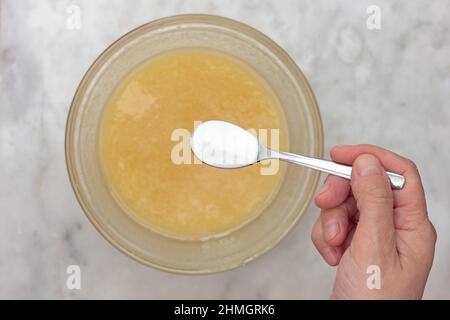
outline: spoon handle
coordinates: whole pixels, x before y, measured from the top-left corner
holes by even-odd
[[[302,165],[306,167],[321,171],[333,175],[348,179],[351,179],[352,166],[340,164],[332,161],[320,159],[312,158],[295,154],[284,152],[277,152],[278,158],[284,160],[294,163]],[[390,181],[392,188],[397,190],[402,189],[405,183],[405,178],[401,175],[394,173],[390,172],[386,172]]]

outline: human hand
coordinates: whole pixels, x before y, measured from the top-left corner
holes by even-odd
[[[337,299],[421,299],[434,256],[436,232],[428,217],[424,192],[418,170],[413,162],[394,153],[375,146],[367,145],[339,146],[331,149],[331,156],[334,161],[353,165],[351,181],[329,175],[315,198],[316,204],[322,211],[314,226],[311,237],[314,244],[326,262],[332,266],[338,265],[334,287],[330,298]],[[406,182],[403,190],[392,190],[385,170],[404,175]],[[379,266],[381,285],[379,289],[368,289],[367,280],[371,276],[369,266]]]

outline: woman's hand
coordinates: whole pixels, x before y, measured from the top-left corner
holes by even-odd
[[[334,161],[353,165],[351,181],[329,175],[315,199],[317,206],[322,209],[321,214],[314,226],[311,237],[314,244],[327,263],[332,266],[338,265],[336,277],[331,297],[337,299],[421,299],[433,259],[436,239],[436,231],[428,218],[425,197],[419,173],[413,162],[394,153],[372,145],[358,145],[356,146],[339,146],[331,149],[331,156]],[[403,175],[406,180],[403,190],[392,190],[385,170]],[[369,286],[368,279],[375,282]],[[380,282],[375,281],[378,275]]]

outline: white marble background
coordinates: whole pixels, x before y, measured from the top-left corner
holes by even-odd
[[[64,156],[64,133],[67,111],[76,87],[91,62],[110,43],[124,33],[150,20],[179,13],[212,13],[240,20],[264,32],[286,49],[305,72],[317,96],[323,118],[327,149],[338,143],[375,143],[394,150],[415,160],[420,167],[426,189],[430,216],[438,231],[436,258],[426,291],[426,298],[450,298],[450,181],[449,177],[450,165],[450,1],[405,0],[335,1],[124,1],[24,1],[0,0],[0,298],[328,298],[335,271],[323,263],[309,239],[311,227],[319,212],[312,204],[301,222],[276,249],[246,267],[216,275],[191,277],[163,273],[138,264],[111,247],[94,229],[85,217],[76,201],[67,177]],[[65,286],[66,266],[77,263],[82,268],[82,290],[69,291]],[[372,3],[381,7],[381,30],[366,29],[366,8]],[[81,30],[67,29],[68,9],[72,4],[81,8]]]

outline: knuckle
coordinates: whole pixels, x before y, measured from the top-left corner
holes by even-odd
[[[376,149],[380,148],[372,144],[359,144],[356,146],[363,148],[378,148]]]
[[[430,221],[429,226],[429,237],[432,241],[435,244],[437,240],[437,232],[433,224]]]
[[[418,172],[418,168],[415,162],[409,159],[406,159],[407,168],[413,172]]]
[[[312,229],[310,237],[312,242],[315,244],[318,242],[319,238],[319,233],[317,227],[317,222],[316,222]]]
[[[427,219],[417,225],[416,226],[417,234],[423,242],[423,243],[427,245],[431,244],[435,245],[435,244],[437,240],[437,232],[434,226],[429,219]]]

